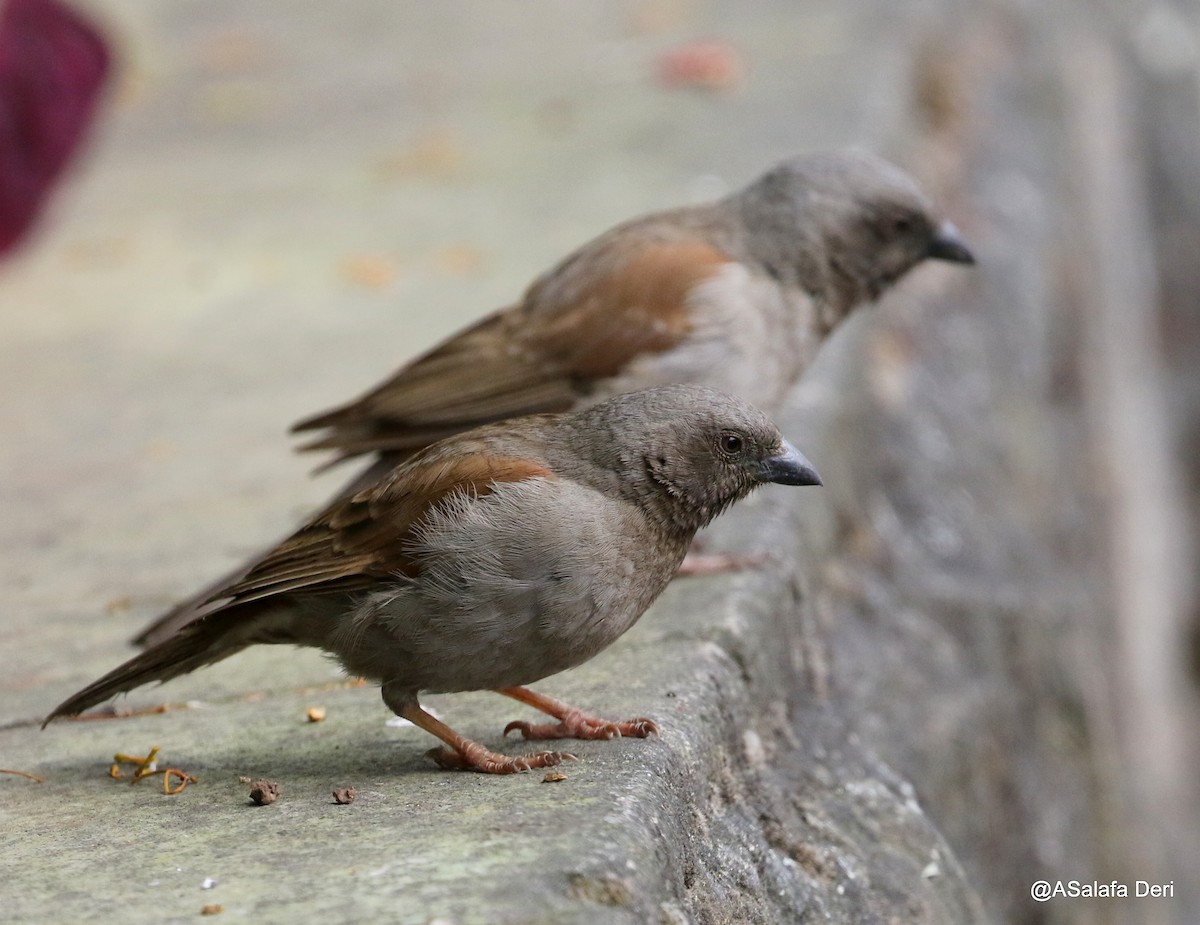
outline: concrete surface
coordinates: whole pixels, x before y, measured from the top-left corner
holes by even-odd
[[[518,12],[474,4],[371,4],[329,10],[182,2],[163,10],[116,2],[94,4],[126,63],[92,153],[59,197],[40,237],[2,269],[0,456],[11,629],[79,647],[68,668],[43,647],[27,652],[5,716],[29,716],[28,696],[54,698],[113,660],[127,631],[172,599],[286,530],[344,477],[307,478],[317,459],[291,455],[284,430],[299,417],[352,395],[446,333],[515,297],[537,272],[595,233],[637,212],[713,195],[792,151],[851,142],[874,144],[899,113],[885,105],[904,59],[888,39],[905,26],[831,3],[774,4],[743,20],[735,6],[645,5],[534,3]],[[660,88],[655,76],[656,54],[689,38],[716,34],[740,47],[752,74],[742,88],[715,95]]]
[[[1154,150],[1112,167],[1136,120],[1113,99],[1166,86],[1192,104],[1198,63],[1170,43],[1194,24],[1171,3],[1093,13],[1088,4],[824,2],[577,2],[295,5],[92,0],[126,65],[96,143],[25,254],[0,266],[0,518],[6,616],[0,631],[0,766],[44,774],[45,784],[0,774],[0,921],[188,921],[218,903],[221,921],[574,922],[1190,922],[1198,915],[1195,777],[1186,775],[1196,671],[1168,659],[1162,689],[1124,687],[1129,600],[1113,593],[1139,566],[1113,550],[1152,548],[1113,511],[1182,509],[1162,431],[1141,429],[1167,479],[1136,497],[1106,448],[1107,427],[1129,423],[1117,399],[1131,387],[1151,414],[1164,412],[1155,370],[1113,370],[1113,280],[1160,247],[1174,324],[1173,421],[1185,420],[1196,377],[1180,359],[1200,341],[1180,297],[1190,264],[1162,244],[1200,233],[1187,195],[1125,229],[1096,177],[1118,176],[1126,212],[1187,183],[1178,133],[1155,121]],[[536,272],[591,235],[637,212],[716,194],[792,151],[855,143],[881,150],[915,171],[963,226],[982,260],[974,273],[927,266],[836,339],[781,421],[826,477],[825,490],[754,498],[711,532],[712,548],[763,549],[771,560],[756,573],[677,584],[613,650],[541,687],[612,715],[647,713],[661,722],[662,740],[581,744],[564,781],[442,774],[424,760],[428,736],[392,726],[374,688],[346,688],[331,665],[313,653],[259,650],[120,702],[122,707],[181,706],[164,714],[36,727],[52,704],[128,655],[127,638],[166,605],[286,530],[343,477],[310,478],[282,432],[291,420],[351,395],[444,334],[515,296]],[[655,67],[661,51],[715,36],[739,51],[746,78],[719,92],[664,87]],[[1176,878],[1179,895],[1160,902],[1030,901],[1033,879]],[[177,797],[106,778],[112,754],[149,748],[200,779]],[[517,710],[491,694],[430,699],[454,726],[491,744]],[[1188,614],[1185,581],[1155,600],[1147,638],[1158,647]],[[1168,718],[1178,751],[1137,751],[1129,723],[1150,713]],[[1144,364],[1156,364],[1154,295],[1144,286],[1132,311]],[[239,775],[279,780],[280,801],[253,808]],[[333,805],[332,787],[357,787],[353,805]],[[1185,556],[1184,529],[1158,543]],[[1111,133],[1088,121],[1111,112]]]
[[[35,728],[55,700],[126,656],[128,636],[165,604],[287,528],[343,476],[308,479],[312,459],[292,458],[282,429],[299,416],[350,395],[448,331],[515,296],[535,273],[582,240],[639,211],[715,195],[789,152],[852,142],[876,145],[898,113],[888,102],[904,53],[885,41],[911,22],[833,3],[770,4],[743,18],[735,4],[353,4],[331,7],[95,2],[126,67],[95,145],[31,246],[0,276],[0,359],[6,618],[0,764],[45,775],[45,785],[2,775],[2,921],[186,921],[217,903],[227,918],[255,921],[629,922],[779,918],[824,909],[829,921],[849,921],[870,891],[838,831],[868,825],[872,807],[892,806],[899,840],[871,850],[893,861],[897,886],[939,921],[960,922],[979,913],[948,848],[899,779],[880,784],[869,757],[823,772],[860,789],[813,808],[812,838],[763,834],[767,792],[743,792],[777,747],[754,732],[750,721],[787,692],[786,663],[747,682],[730,652],[771,650],[770,633],[795,605],[783,556],[768,575],[675,588],[638,629],[603,659],[544,688],[614,714],[651,712],[665,728],[662,741],[582,744],[564,782],[441,774],[426,761],[424,734],[390,727],[375,689],[340,689],[335,669],[313,653],[258,651],[121,702],[123,707],[194,703],[163,715]],[[661,86],[654,65],[660,50],[712,35],[733,43],[750,69],[746,83],[716,94]],[[106,778],[111,755],[151,747],[200,780],[175,798],[160,794],[156,779],[129,786]],[[494,743],[513,710],[492,695],[434,699],[433,706],[467,733]],[[271,807],[250,807],[240,775],[280,780],[284,796]],[[354,805],[333,805],[332,787],[357,787]],[[328,707],[324,723],[304,721],[310,704]],[[725,837],[697,836],[698,821]],[[740,537],[765,534],[744,520]]]

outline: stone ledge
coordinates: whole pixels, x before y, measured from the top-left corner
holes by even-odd
[[[7,824],[23,834],[0,851],[14,921],[36,921],[44,912],[45,886],[70,870],[70,889],[60,882],[56,909],[65,919],[118,916],[127,923],[188,921],[208,902],[259,922],[386,919],[418,925],[440,918],[456,923],[531,923],[784,921],[803,912],[815,921],[853,923],[877,913],[899,921],[962,923],[982,920],[979,905],[950,850],[917,804],[913,788],[851,737],[828,705],[811,698],[798,725],[790,705],[807,696],[796,688],[801,607],[812,606],[796,592],[833,530],[818,491],[764,491],[706,537],[709,545],[767,551],[768,565],[736,576],[677,582],[634,630],[595,661],[540,686],[550,693],[615,716],[647,713],[662,724],[662,739],[571,744],[582,760],[564,768],[567,780],[544,784],[540,771],[507,779],[439,772],[422,755],[431,742],[422,732],[386,728],[387,714],[373,688],[289,689],[299,672],[318,686],[329,670],[309,653],[278,651],[226,664],[252,698],[224,696],[192,709],[116,721],[56,724],[43,733],[25,724],[3,730],[4,752],[49,778],[43,786],[5,779]],[[150,780],[134,788],[105,779],[107,755],[161,745],[163,758],[200,778],[183,795],[164,798]],[[514,709],[493,695],[431,697],[428,702],[459,729],[492,744]],[[129,697],[128,707],[186,699],[209,682],[199,675]],[[239,775],[277,780],[284,793],[271,807],[249,806]],[[329,791],[344,785],[359,790],[354,805],[334,806]],[[315,702],[328,708],[326,721],[307,724],[304,707]]]

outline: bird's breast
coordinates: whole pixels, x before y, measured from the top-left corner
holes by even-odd
[[[662,541],[636,506],[569,480],[537,479],[497,484],[487,496],[455,498],[421,529],[411,551],[421,564],[420,575],[366,601],[358,618],[382,627],[396,663],[393,669],[416,688],[437,691],[485,689],[529,683],[585,661],[612,643],[637,620],[670,579],[684,551],[680,544]]]
[[[679,383],[703,385],[727,391],[761,407],[777,407],[820,344],[815,334],[816,312],[810,297],[738,262],[730,262],[691,289],[687,301],[692,330],[677,346],[662,352],[639,356],[596,391],[593,401],[649,386]]]

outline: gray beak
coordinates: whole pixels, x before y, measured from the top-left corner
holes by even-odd
[[[820,477],[809,460],[785,439],[782,452],[762,461],[759,476],[761,480],[788,485],[823,485]]]
[[[944,221],[939,227],[937,232],[930,242],[926,254],[927,258],[972,265],[976,262],[974,256],[968,248],[960,232],[954,224],[949,221]]]

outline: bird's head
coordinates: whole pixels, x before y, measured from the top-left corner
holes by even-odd
[[[694,386],[669,386],[620,395],[581,413],[589,418],[588,426],[607,436],[600,454],[612,470],[621,473],[620,488],[668,529],[690,535],[759,486],[771,482],[788,485],[821,485],[821,480],[812,464],[782,436],[778,428],[757,408],[725,392]]]
[[[784,161],[734,196],[750,235],[752,255],[776,274],[795,281],[822,302],[829,328],[858,303],[875,299],[910,270],[927,258],[969,264],[975,260],[955,226],[937,215],[930,201],[903,170],[871,154],[857,150],[805,155]]]

